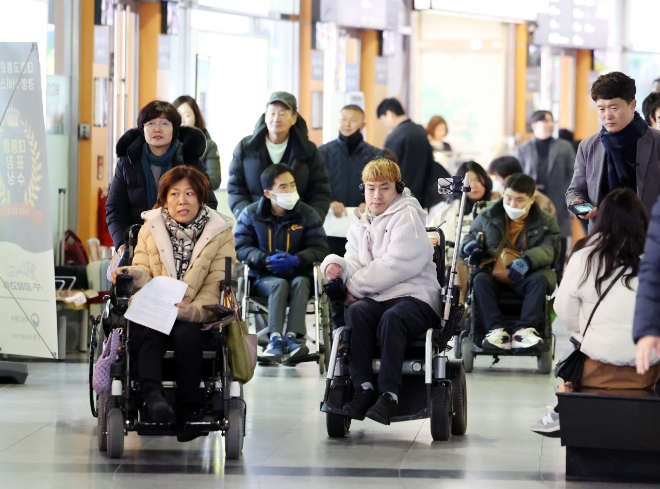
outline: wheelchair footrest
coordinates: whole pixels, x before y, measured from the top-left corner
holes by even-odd
[[[342,409],[330,406],[329,404],[325,402],[321,402],[320,405],[320,411],[326,413],[330,413],[339,415],[348,416],[348,412]]]
[[[187,422],[182,426],[158,423],[137,422],[135,426],[135,431],[141,436],[174,436],[193,433],[198,434],[208,433],[214,431],[218,431],[222,430],[222,423],[213,416],[206,416],[199,421],[193,422]]]
[[[287,361],[283,362],[283,365],[290,366],[294,366],[300,363],[309,362],[317,362],[319,359],[319,353],[313,353],[311,354],[305,355],[288,359]]]

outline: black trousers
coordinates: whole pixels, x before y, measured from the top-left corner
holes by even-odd
[[[174,359],[177,365],[175,380],[177,384],[176,401],[179,405],[197,406],[200,402],[199,386],[202,373],[202,357],[204,345],[211,337],[211,332],[201,330],[203,324],[176,320],[170,335],[166,335],[153,329],[132,323],[130,332],[132,348],[136,355],[140,390],[143,395],[152,390],[162,391],[162,379],[163,358],[165,353],[169,348],[174,350]]]
[[[380,355],[381,365],[378,380],[379,391],[398,394],[402,379],[402,369],[407,343],[415,340],[430,327],[437,326],[440,320],[429,304],[411,297],[402,297],[380,302],[369,299],[362,299],[350,305],[346,311],[347,325],[351,327],[350,346],[350,372],[353,383],[358,386],[366,382],[372,382],[373,376],[372,362],[375,355],[376,347],[380,346]]]
[[[517,283],[506,285],[498,282],[489,271],[484,271],[473,276],[473,284],[479,317],[488,332],[500,328],[509,329],[498,306],[498,293],[503,290],[510,289],[523,298],[523,302],[520,319],[509,333],[513,334],[518,330],[524,328],[535,328],[541,333],[543,322],[544,304],[548,287],[548,280],[545,275],[537,271],[533,272]]]

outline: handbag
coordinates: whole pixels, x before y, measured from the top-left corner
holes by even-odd
[[[570,382],[576,387],[582,375],[586,356],[581,350],[581,344],[576,338],[570,337],[571,344],[569,348],[562,356],[556,365],[554,371],[555,377],[561,378],[566,382]],[[615,284],[618,282],[625,272],[627,268],[623,268],[616,276],[615,278],[601,295],[598,300],[591,313],[582,336],[583,340],[590,325],[596,310],[604,298]]]
[[[102,354],[98,359],[94,368],[92,383],[93,390],[98,394],[110,394],[112,381],[110,374],[111,365],[116,361],[118,356],[117,351],[119,347],[122,333],[122,329],[113,329],[105,342]]]
[[[482,266],[493,263],[492,275],[499,282],[506,285],[510,285],[514,283],[508,276],[511,263],[523,255],[517,250],[505,247],[510,235],[509,230],[510,219],[506,215],[506,231],[495,253],[495,256],[481,263]],[[527,248],[526,233],[526,228],[522,230],[521,234],[523,241],[523,249]]]
[[[235,294],[231,286],[231,279],[232,259],[227,256],[225,266],[225,279],[220,284],[221,291],[219,307],[215,306],[214,312],[220,312],[225,314],[224,320],[220,320],[222,330],[226,333],[229,363],[234,379],[244,384],[250,381],[253,376],[257,362],[257,334],[249,334],[247,322],[242,319]],[[226,314],[228,310],[233,311],[233,314]]]
[[[65,252],[65,264],[69,264],[85,266],[88,265],[89,261],[83,244],[77,235],[71,230],[66,230],[63,240],[63,244]]]

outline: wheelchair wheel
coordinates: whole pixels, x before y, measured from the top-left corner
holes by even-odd
[[[431,434],[434,441],[448,441],[451,435],[452,423],[452,401],[450,389],[448,386],[441,384],[433,387],[431,397],[431,409],[430,424]]]
[[[472,351],[473,344],[474,344],[472,339],[468,334],[462,338],[460,350],[461,350],[461,358],[463,361],[464,369],[466,373],[471,373],[473,370],[474,355]]]
[[[551,373],[552,369],[552,364],[553,360],[552,355],[552,350],[551,348],[547,351],[543,352],[537,357],[537,361],[538,369],[540,374],[547,374]]]
[[[105,409],[109,406],[108,401],[108,394],[102,394],[98,396],[98,414],[97,418],[98,444],[99,451],[107,451],[107,423],[106,416],[107,410]]]
[[[451,435],[464,435],[467,429],[467,394],[465,370],[461,361],[449,361],[448,366],[449,376],[452,388],[452,416]]]
[[[229,399],[229,409],[227,415],[228,427],[224,434],[225,438],[225,456],[227,460],[236,460],[239,458],[243,448],[244,436],[245,404],[242,399]]]
[[[107,418],[107,453],[110,458],[121,458],[124,450],[124,418],[121,409],[114,407],[109,411]]]
[[[331,438],[343,438],[349,430],[351,423],[351,417],[331,413],[326,413],[326,425],[328,436]],[[330,392],[328,398],[328,402],[331,406],[342,407],[349,400],[350,388],[348,385],[333,383],[330,387]]]
[[[103,342],[105,338],[104,331],[102,325],[91,318],[92,325],[89,344],[89,355],[88,359],[89,363],[89,386],[90,408],[93,416],[98,418],[99,412],[99,396],[97,396],[93,389],[93,377],[94,367],[103,350]]]

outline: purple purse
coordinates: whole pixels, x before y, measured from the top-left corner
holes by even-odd
[[[113,329],[110,335],[106,340],[102,354],[98,359],[94,369],[92,384],[94,391],[98,394],[110,394],[112,381],[110,374],[110,366],[116,361],[118,356],[117,351],[119,347],[121,338],[121,329]]]

